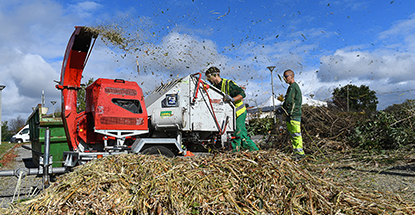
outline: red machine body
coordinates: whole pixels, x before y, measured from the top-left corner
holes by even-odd
[[[134,136],[146,133],[148,132],[148,118],[142,90],[137,83],[133,82],[116,79],[98,79],[86,89],[86,111],[77,113],[77,91],[80,89],[82,74],[90,52],[92,39],[96,39],[97,35],[87,31],[85,27],[74,27],[76,28],[69,41],[65,54],[61,74],[60,84],[56,86],[62,93],[62,117],[68,143],[69,147],[71,151],[83,151],[88,149],[99,150],[108,147],[111,140],[114,148],[123,146],[126,140],[133,140]],[[79,147],[82,142],[83,147]]]
[[[147,112],[145,107],[144,96],[141,89],[136,82],[120,80],[102,79],[98,79],[86,89],[86,114],[91,114],[93,118],[93,124],[96,130],[148,130]]]
[[[78,114],[78,129],[77,136],[84,142],[90,144],[99,144],[106,140],[115,140],[121,138],[131,139],[131,136],[148,132],[148,118],[143,94],[141,88],[134,82],[121,80],[105,79],[100,78],[86,88],[86,111]]]

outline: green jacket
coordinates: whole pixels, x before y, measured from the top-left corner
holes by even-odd
[[[236,97],[237,95],[241,95],[244,99],[246,96],[244,90],[235,83],[234,81],[222,78],[221,81],[221,82],[214,86],[219,89],[226,94],[230,95],[232,97]],[[234,102],[234,103],[236,110],[236,117],[238,117],[244,113],[245,111],[246,113],[246,108],[244,103],[243,100],[241,100]]]
[[[302,109],[301,111],[302,99],[302,94],[300,89],[297,83],[295,82],[288,87],[283,105],[284,110],[287,112],[288,116],[288,120],[290,120],[301,121]]]
[[[243,89],[234,83],[234,81],[230,81],[229,90],[229,95],[232,97],[236,97],[237,95],[241,95],[244,99],[246,96],[246,95]],[[222,80],[220,83],[219,83],[215,85],[214,86],[219,89],[221,89],[222,85],[223,77]]]

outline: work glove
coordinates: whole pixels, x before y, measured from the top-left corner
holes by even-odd
[[[226,94],[224,98],[224,101],[227,102],[235,102],[235,99],[230,96]]]
[[[284,95],[283,94],[279,94],[279,97],[278,95],[277,100],[281,101],[282,103],[284,100]]]

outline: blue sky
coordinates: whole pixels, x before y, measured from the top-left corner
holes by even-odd
[[[203,1],[199,0],[173,1],[135,1],[131,0],[111,1],[16,0],[12,1],[0,0],[0,84],[7,85],[2,94],[2,119],[7,121],[20,116],[25,119],[30,115],[32,107],[41,102],[41,91],[46,91],[46,106],[52,108],[50,101],[60,101],[60,92],[56,90],[54,80],[59,80],[62,59],[68,39],[76,26],[94,26],[98,25],[117,26],[136,41],[129,45],[137,51],[124,52],[98,39],[84,73],[84,83],[90,78],[121,78],[138,82],[145,92],[150,92],[155,86],[177,77],[205,70],[211,65],[221,67],[223,77],[234,79],[238,84],[246,87],[247,103],[253,106],[261,104],[271,96],[270,73],[266,66],[276,66],[274,73],[274,90],[276,94],[285,93],[287,86],[277,78],[276,73],[280,74],[287,68],[293,69],[304,95],[323,100],[329,100],[333,89],[350,83],[359,86],[363,84],[376,91],[379,100],[378,109],[383,109],[390,105],[401,103],[407,99],[414,99],[415,39],[415,1],[368,1],[360,0],[332,1],[327,0],[299,1]],[[139,62],[140,73],[136,69],[136,61]]]

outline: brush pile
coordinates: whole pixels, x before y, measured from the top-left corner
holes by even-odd
[[[361,113],[363,114],[352,114],[345,112],[339,110],[333,107],[323,107],[303,106],[302,111],[303,109],[302,121],[303,127],[307,132],[307,133],[313,137],[326,138],[332,140],[342,141],[347,142],[347,138],[351,135],[354,130],[356,124],[359,120],[363,120],[368,115]],[[310,138],[303,134],[303,138]]]
[[[404,214],[414,212],[414,205],[377,193],[371,193],[332,183],[313,176],[279,152],[273,151],[261,151],[250,153],[219,154],[209,157],[177,158],[171,159],[159,156],[146,156],[131,154],[127,154],[105,157],[88,163],[77,168],[72,172],[61,177],[53,184],[35,199],[30,200],[14,205],[13,213],[20,214],[380,214],[386,212],[400,212]]]
[[[310,152],[309,148],[316,147],[322,148],[321,143],[336,141],[338,144],[324,147],[329,147],[338,150],[343,150],[350,146],[350,142],[348,138],[354,134],[356,125],[359,121],[363,121],[368,118],[368,115],[364,113],[349,113],[341,111],[333,107],[322,107],[303,105],[302,110],[301,125],[303,142],[307,143],[306,148],[306,153]],[[279,149],[283,151],[291,151],[287,130],[280,131],[272,128],[264,141],[259,143],[261,149],[268,149],[270,148]],[[314,142],[319,142],[318,147],[317,145],[311,144]],[[283,121],[281,125],[285,125],[285,121]],[[317,150],[310,150],[315,151]]]

